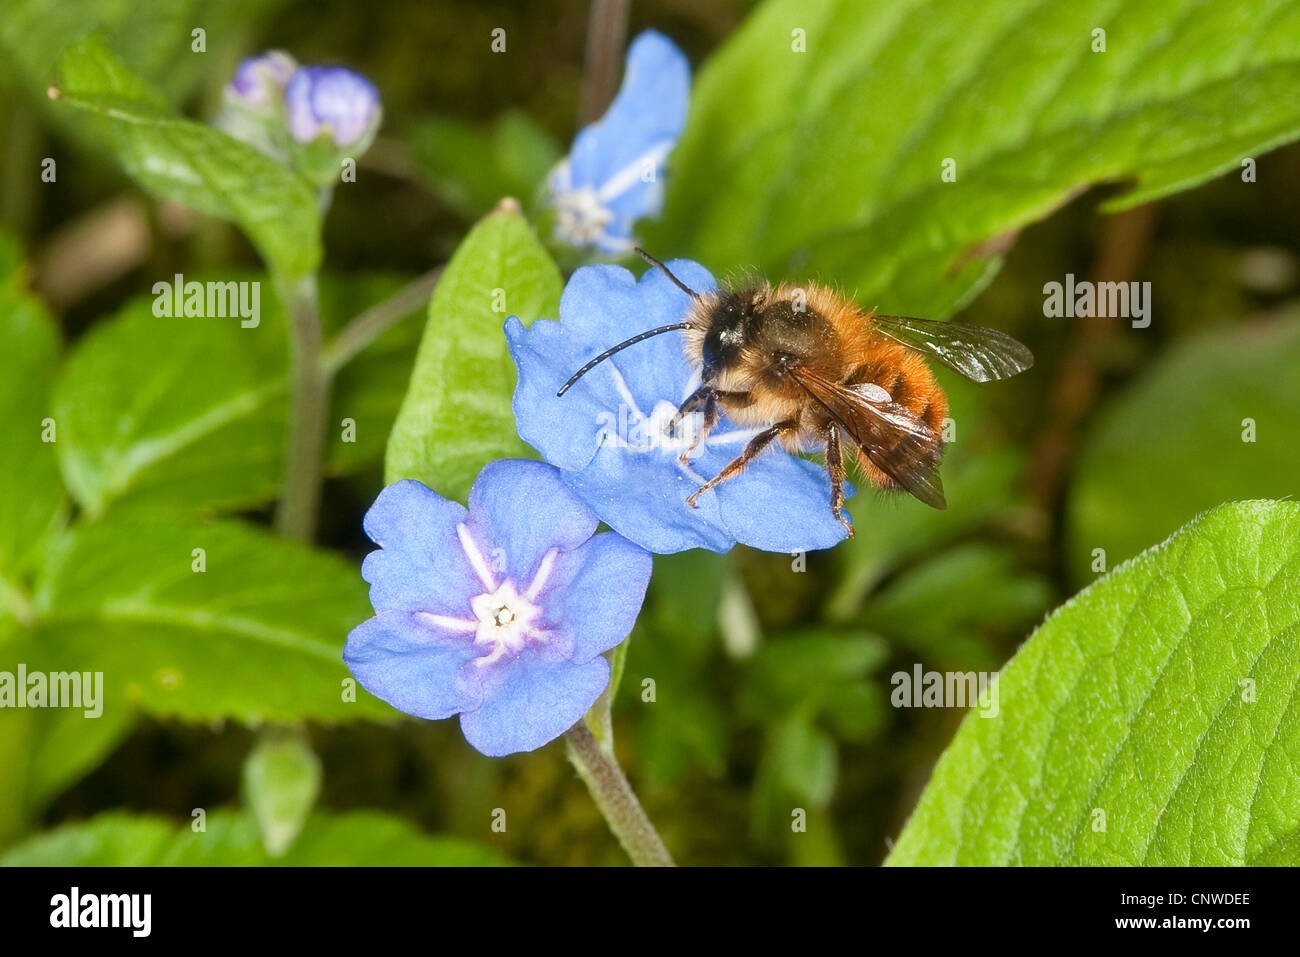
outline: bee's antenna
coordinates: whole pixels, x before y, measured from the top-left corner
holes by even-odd
[[[690,296],[694,302],[699,302],[701,297],[671,272],[666,265],[652,256],[640,247],[634,247],[636,253],[642,257],[648,264],[663,271],[676,286]]]
[[[685,330],[691,327],[689,322],[679,322],[655,328],[632,337],[606,350],[591,360],[583,366],[564,383],[556,393],[557,397],[562,395],[579,379],[599,363],[610,357],[623,349],[649,338],[667,332]]]

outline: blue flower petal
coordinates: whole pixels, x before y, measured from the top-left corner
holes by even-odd
[[[366,690],[403,712],[427,719],[440,719],[481,706],[484,692],[477,667],[471,662],[483,652],[473,644],[473,633],[440,627],[424,615],[392,612],[381,614],[362,623],[349,634],[343,658],[352,673]]]
[[[591,538],[598,521],[551,465],[510,459],[485,466],[471,491],[468,510],[411,480],[384,489],[365,519],[366,532],[381,546],[362,566],[378,605],[392,605],[351,631],[342,657],[364,687],[403,712],[436,720],[460,713],[466,739],[486,755],[499,755],[534,749],[559,736],[581,717],[608,684],[610,669],[601,653],[627,637],[641,607],[651,570],[651,555],[612,532]]]
[[[603,533],[592,538],[577,549],[558,556],[540,600],[547,613],[542,626],[554,635],[551,640],[560,642],[570,649],[568,655],[575,662],[585,662],[619,644],[631,631],[641,607],[652,571],[652,556],[646,551],[614,533]]]
[[[613,240],[597,244],[602,252],[609,256],[627,252],[633,235],[633,228],[638,219],[656,216],[663,209],[665,173],[660,168],[650,182],[638,180],[628,188],[607,200],[604,206],[614,215],[605,233]]]
[[[570,154],[571,176],[574,185],[602,186],[657,146],[667,143],[671,147],[683,130],[689,105],[690,75],[689,63],[679,49],[663,35],[654,31],[644,31],[629,46],[624,78],[618,93],[604,117],[578,134]]]
[[[662,440],[663,421],[698,384],[698,371],[684,355],[682,333],[667,333],[630,347],[592,370],[560,398],[554,391],[588,359],[634,334],[683,319],[691,302],[659,269],[649,270],[638,283],[620,266],[588,266],[575,272],[562,297],[560,323],[539,320],[526,330],[517,321],[507,325],[507,340],[519,373],[514,408],[519,435],[562,471],[563,477],[606,524],[632,541],[658,554],[700,547],[724,553],[738,541],[775,552],[827,548],[844,539],[846,530],[830,513],[830,485],[822,465],[789,454],[775,445],[756,459],[741,475],[700,497],[697,509],[686,506],[686,498],[739,454],[754,430],[740,430],[724,416],[686,467],[677,461],[682,446]],[[681,259],[667,264],[686,284],[702,292],[715,289],[714,280],[701,265]]]
[[[517,424],[525,414],[530,425],[536,425],[570,410],[564,408],[565,397],[556,397],[558,385],[554,380],[553,369],[577,370],[590,356],[587,347],[568,334],[557,321],[537,319],[527,328],[514,316],[507,319],[504,330],[509,350],[520,373],[512,404]],[[592,459],[598,447],[597,434],[586,429],[547,430],[547,460],[557,467],[574,469],[583,467]],[[521,432],[521,436],[536,448],[541,447]]]
[[[587,361],[620,341],[648,329],[683,320],[691,300],[656,269],[638,282],[631,272],[618,266],[590,266],[577,269],[567,284],[560,304],[560,323],[539,319],[526,329],[513,317],[504,327],[508,345],[520,374],[513,404],[519,435],[560,469],[579,469],[590,462],[597,449],[600,433],[618,429],[629,412],[626,389],[649,410],[655,403],[649,399],[677,393],[691,374],[680,333],[667,333],[635,345],[590,371],[562,397],[555,395],[559,387]],[[669,265],[690,287],[703,292],[716,288],[711,274],[693,262],[675,261]]]
[[[553,548],[565,551],[575,548],[593,535],[598,523],[597,517],[565,484],[557,470],[541,462],[525,460],[499,460],[489,464],[481,471],[470,492],[468,531],[479,547],[494,550],[495,570],[510,578],[522,591],[533,578],[545,554]]]
[[[377,612],[416,611],[464,617],[468,611],[468,600],[485,589],[465,556],[456,528],[468,518],[464,505],[445,499],[416,480],[403,480],[385,488],[364,517],[365,532],[381,549],[369,554],[362,564],[362,577],[371,584],[370,600]]]
[[[684,472],[673,470],[672,464],[656,462],[658,454],[629,455],[624,451],[610,446],[601,449],[587,468],[563,474],[573,488],[613,530],[655,554],[669,554],[694,548],[726,553],[737,540],[724,525],[716,499],[702,497],[696,510],[687,506],[685,500],[701,483],[688,478]]]
[[[723,524],[736,539],[752,547],[768,551],[789,552],[830,548],[845,539],[847,530],[834,516],[830,508],[830,481],[822,465],[773,448],[766,451],[740,476],[704,494],[699,501],[702,506],[706,497],[717,496]],[[851,483],[845,482],[845,494],[850,497],[855,491]],[[763,471],[750,476],[749,471],[760,465]]]
[[[490,666],[484,669],[485,694],[481,707],[461,715],[461,728],[468,742],[483,754],[494,757],[537,749],[562,734],[580,720],[606,687],[610,677],[610,666],[602,656],[580,664],[526,652],[509,667]]]

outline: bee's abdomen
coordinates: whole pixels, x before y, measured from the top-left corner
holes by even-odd
[[[890,442],[876,447],[873,452],[889,469],[889,473],[874,464],[863,449],[858,449],[858,458],[864,474],[871,483],[882,488],[897,488],[898,484],[888,473],[907,474],[914,470],[927,471],[937,464],[942,455],[944,425],[948,415],[947,398],[924,359],[902,345],[888,341],[872,342],[862,353],[862,360],[844,384],[851,386],[867,383],[875,384],[889,394],[892,400],[924,423],[930,433],[930,437],[918,437],[900,430]]]

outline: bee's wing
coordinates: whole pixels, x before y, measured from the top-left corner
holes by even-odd
[[[945,322],[897,316],[875,315],[869,319],[880,333],[926,355],[975,382],[985,382],[1009,377],[1032,367],[1033,355],[1021,342],[998,330],[956,322]]]
[[[904,489],[924,503],[938,509],[947,508],[938,467],[942,452],[942,444],[932,430],[903,406],[888,400],[881,389],[882,401],[872,398],[869,393],[840,385],[801,365],[791,373],[805,390],[848,435],[872,463]]]

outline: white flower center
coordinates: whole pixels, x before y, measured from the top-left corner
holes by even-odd
[[[557,191],[553,197],[556,214],[555,232],[558,238],[574,246],[593,244],[601,239],[614,214],[610,209],[602,204],[596,190],[588,185],[580,188]]]
[[[680,424],[678,433],[670,437],[665,428],[675,415],[678,405],[666,399],[657,400],[648,416],[640,407],[618,368],[612,363],[606,363],[607,374],[611,376],[621,401],[619,410],[602,412],[599,419],[598,443],[611,443],[634,454],[658,453],[670,455],[675,466],[685,476],[701,485],[708,481],[678,457],[693,448],[692,460],[708,448],[736,449],[729,457],[739,453],[741,447],[762,430],[758,427],[722,431],[716,427],[701,443],[695,444],[704,416],[698,412],[686,416]],[[680,401],[685,401],[701,383],[697,372],[688,382]]]
[[[474,643],[489,646],[492,650],[487,656],[477,659],[480,664],[487,664],[508,653],[516,654],[523,650],[529,638],[543,638],[543,634],[533,627],[533,623],[541,612],[541,608],[519,593],[512,582],[507,580],[494,590],[471,598],[471,608],[477,620]]]
[[[488,562],[483,550],[473,538],[467,526],[463,523],[457,526],[458,536],[470,565],[486,591],[470,599],[473,619],[423,612],[417,613],[432,625],[457,633],[474,633],[474,644],[489,647],[490,651],[474,660],[479,666],[493,663],[506,654],[517,654],[523,650],[528,641],[543,642],[549,637],[546,630],[534,624],[542,612],[542,606],[536,604],[553,571],[559,550],[554,547],[544,554],[531,582],[522,594],[509,578],[498,584],[492,563]]]

